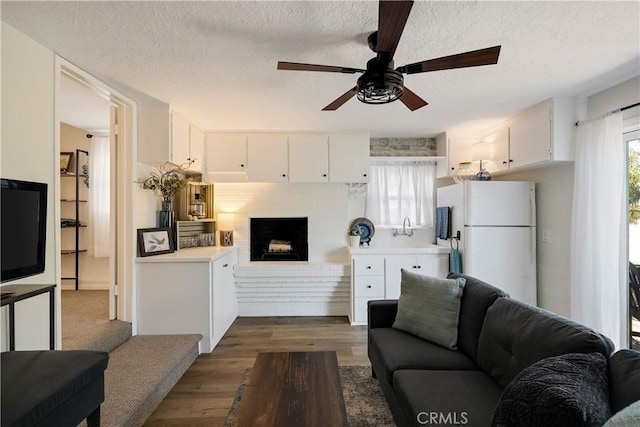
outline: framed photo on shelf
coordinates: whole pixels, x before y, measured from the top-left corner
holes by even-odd
[[[60,155],[60,172],[63,173],[68,173],[70,170],[74,153],[72,152],[61,152]]]
[[[157,228],[137,229],[137,238],[140,255],[142,257],[164,254],[175,252],[175,245],[173,239],[173,235],[172,228],[168,227],[163,227],[161,228]]]

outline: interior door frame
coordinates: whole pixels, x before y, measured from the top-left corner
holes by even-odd
[[[88,86],[99,95],[109,99],[116,106],[117,122],[117,143],[114,148],[118,174],[112,178],[115,191],[112,191],[112,200],[118,199],[113,213],[115,236],[114,246],[115,250],[112,262],[115,270],[115,283],[110,292],[114,297],[110,299],[110,317],[134,323],[135,331],[135,315],[133,295],[134,281],[134,261],[136,256],[135,235],[135,211],[133,202],[134,168],[134,161],[137,150],[137,105],[133,100],[60,56],[56,55],[55,60],[55,151],[60,152],[60,117],[59,110],[60,80],[63,73]],[[56,294],[57,331],[61,331],[61,282],[58,276]],[[56,236],[56,259],[57,271],[61,271],[60,236]],[[61,345],[61,333],[57,333],[58,349]],[[56,211],[57,221],[60,218],[59,207]],[[58,199],[60,188],[58,183],[56,191]]]

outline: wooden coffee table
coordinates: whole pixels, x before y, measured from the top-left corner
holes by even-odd
[[[279,427],[296,426],[335,427],[348,426],[346,411],[338,369],[336,352],[293,352],[259,353],[254,365],[233,421],[233,426],[242,427]]]

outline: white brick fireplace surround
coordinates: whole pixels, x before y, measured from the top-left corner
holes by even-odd
[[[239,247],[239,263],[234,270],[239,312],[239,316],[294,316],[345,315],[349,314],[350,282],[349,254],[345,250],[347,229],[352,218],[363,215],[362,209],[363,199],[349,195],[349,190],[346,184],[292,184],[220,183],[215,185],[215,205],[217,212],[234,212],[234,244]],[[249,262],[249,221],[250,217],[308,217],[308,234],[309,262],[292,261],[284,262]]]

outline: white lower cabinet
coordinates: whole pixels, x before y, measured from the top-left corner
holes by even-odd
[[[238,313],[233,272],[233,267],[237,262],[237,249],[219,250],[218,254],[207,256],[199,249],[188,249],[167,255],[137,260],[137,333],[143,335],[180,334],[201,334],[203,338],[199,344],[199,353],[211,352],[236,318]]]
[[[351,301],[350,320],[352,324],[363,325],[367,323],[367,304],[370,300],[393,299],[399,298],[401,277],[400,270],[404,268],[420,274],[444,278],[448,273],[448,253],[425,253],[385,254],[361,254],[351,253]]]

